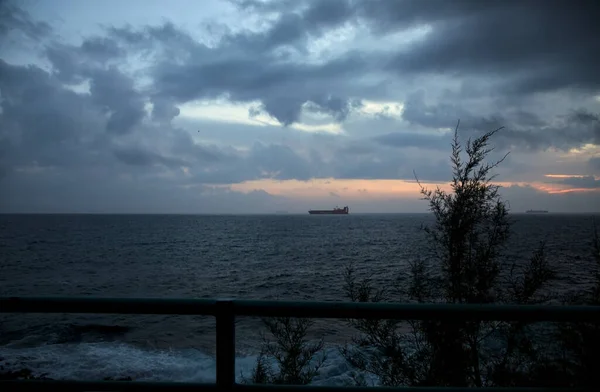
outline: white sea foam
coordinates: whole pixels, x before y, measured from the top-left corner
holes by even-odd
[[[97,380],[108,377],[115,378],[129,377],[141,381],[214,382],[216,371],[215,358],[196,349],[160,350],[150,350],[138,348],[124,343],[102,343],[56,344],[25,348],[0,347],[1,364],[7,371],[17,371],[25,368],[31,370],[34,375],[39,376],[44,375],[52,379]],[[330,348],[325,351],[327,358],[313,384],[340,385],[350,381],[350,368],[336,348]],[[256,361],[256,356],[242,356],[236,358],[236,372],[238,381],[241,381],[242,375],[249,375]]]

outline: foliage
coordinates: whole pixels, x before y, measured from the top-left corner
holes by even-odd
[[[275,341],[270,341],[265,337],[262,351],[258,358],[255,366],[250,377],[243,381],[258,384],[280,384],[305,385],[309,383],[319,374],[319,370],[326,358],[324,354],[316,355],[322,352],[324,344],[323,340],[316,342],[309,342],[307,338],[308,330],[314,323],[311,319],[282,317],[262,319]],[[269,360],[273,360],[276,364],[277,370],[274,369]]]
[[[374,320],[352,319],[347,321],[358,333],[349,344],[339,350],[354,370],[352,376],[355,384],[367,386],[369,377],[384,386],[443,386],[466,387],[498,386],[502,387],[557,386],[585,386],[596,385],[594,380],[600,369],[596,354],[600,349],[600,325],[596,323],[531,324],[524,322],[499,322],[456,320]],[[527,305],[543,303],[551,298],[543,291],[555,275],[547,263],[545,243],[541,243],[527,261],[509,264],[505,263],[504,250],[512,230],[507,205],[501,198],[492,172],[507,156],[492,163],[484,162],[493,150],[488,142],[501,128],[488,132],[463,146],[459,140],[457,123],[452,144],[451,161],[453,172],[449,193],[442,188],[427,189],[416,179],[435,219],[433,226],[423,227],[430,256],[409,263],[409,274],[398,280],[395,287],[376,287],[371,277],[359,279],[353,265],[347,266],[344,277],[344,287],[348,298],[355,302],[379,302],[392,300],[417,303],[475,304],[506,303]],[[307,384],[317,375],[325,357],[316,357],[323,347],[323,342],[310,344],[306,339],[306,332],[311,323],[304,319],[279,318],[263,320],[276,341],[266,341],[248,383]],[[594,256],[596,263],[595,283],[591,290],[580,294],[569,302],[600,305],[600,238],[594,224]],[[550,342],[538,343],[533,338],[550,337]],[[270,364],[270,360],[277,362],[277,372]]]
[[[363,374],[368,373],[377,377],[380,384],[388,386],[415,385],[420,385],[420,380],[424,379],[427,370],[423,365],[426,361],[427,352],[422,347],[422,337],[418,334],[408,334],[403,331],[403,326],[410,322],[394,320],[380,320],[352,319],[348,323],[363,334],[354,337],[351,345],[347,345],[341,349],[341,353],[352,367],[361,372],[353,372],[352,377],[357,385],[366,386],[367,384]],[[371,279],[357,280],[354,265],[349,265],[345,272],[345,290],[350,300],[357,302],[379,302],[388,300],[384,290],[374,288]],[[412,346],[412,351],[405,350],[407,345]]]
[[[543,245],[534,254],[526,267],[517,272],[517,265],[507,266],[501,262],[505,244],[509,237],[511,224],[506,203],[500,198],[498,185],[492,182],[495,177],[492,172],[507,156],[493,163],[486,163],[485,158],[494,150],[488,147],[490,138],[501,129],[496,129],[468,142],[465,147],[459,141],[457,124],[452,145],[451,159],[453,174],[450,193],[438,187],[433,190],[424,188],[418,180],[422,194],[435,218],[435,224],[424,228],[435,262],[431,267],[422,259],[410,264],[410,279],[399,283],[399,287],[408,287],[399,293],[404,301],[433,302],[455,304],[513,303],[526,304],[540,301],[539,291],[553,276],[546,261]],[[348,362],[360,372],[375,375],[383,386],[426,386],[430,385],[463,387],[495,385],[502,386],[514,383],[516,376],[523,383],[522,376],[534,374],[528,364],[537,363],[537,351],[528,338],[527,324],[456,320],[450,321],[431,320],[402,322],[391,320],[349,320],[360,334],[354,341],[355,347],[347,346],[342,351]],[[351,266],[346,273],[346,293],[352,301],[367,302],[384,300],[382,292],[374,289],[369,279],[358,282]],[[499,339],[503,341],[504,350],[490,350],[488,346]],[[502,275],[509,275],[511,289],[506,289],[501,280]],[[494,351],[500,351],[502,355],[490,354]],[[361,377],[356,376],[357,383],[362,383]]]

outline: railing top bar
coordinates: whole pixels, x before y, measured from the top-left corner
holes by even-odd
[[[86,381],[24,380],[16,381],[0,381],[3,390],[17,390],[21,391],[28,390],[34,391],[49,390],[74,391],[90,390],[99,391],[214,391],[220,390],[216,384],[183,383],[171,382]],[[591,390],[583,388],[537,388],[525,387],[497,388],[493,387],[485,388],[428,387],[354,387],[320,386],[273,385],[257,384],[252,385],[236,384],[229,390],[245,392],[273,391],[326,392],[389,392],[393,391],[408,392],[463,392],[467,390],[471,392],[575,392]]]
[[[391,392],[393,391],[406,392],[502,392],[581,392],[591,390],[583,388],[555,388],[533,387],[470,387],[466,388],[460,387],[385,387],[381,386],[373,387],[335,386],[298,385],[253,384],[249,385],[239,384],[235,386],[234,390],[253,392],[285,391],[292,392],[298,391],[299,392]]]
[[[429,319],[444,320],[467,319],[475,320],[564,321],[595,321],[600,319],[600,307],[592,306],[491,305],[368,303],[335,302],[283,301],[198,299],[157,298],[113,298],[91,297],[0,297],[0,313],[22,312],[37,313],[98,313],[200,315],[218,315],[220,303],[228,303],[227,311],[239,316],[282,317],[348,318],[424,320]]]
[[[506,321],[518,320],[523,321],[595,321],[600,318],[600,307],[584,306],[561,306],[479,305],[447,304],[417,304],[381,303],[323,302],[266,301],[240,300],[234,302],[235,314],[242,316],[283,317],[345,318],[382,319],[390,318],[408,320],[425,320],[429,319],[444,320],[469,319],[473,320]]]
[[[11,380],[9,381],[0,381],[0,388],[5,391],[9,391],[13,390],[20,391],[72,391],[76,392],[87,391],[187,391],[218,391],[217,385],[208,383],[189,383],[167,382],[109,381],[74,381],[52,380]]]
[[[125,314],[161,314],[184,315],[215,315],[217,301],[213,299],[152,298],[120,298],[98,297],[0,297],[0,313],[20,312],[35,313],[102,313]]]

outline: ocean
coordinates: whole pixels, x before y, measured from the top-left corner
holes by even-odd
[[[433,223],[431,214],[354,214],[345,216],[275,215],[218,216],[204,215],[0,215],[0,296],[74,296],[228,298],[347,301],[343,288],[343,269],[352,262],[359,276],[371,276],[375,283],[389,287],[400,277],[407,277],[409,261],[429,256],[427,240],[420,226]],[[93,379],[129,377],[139,380],[212,382],[215,378],[215,323],[211,317],[191,316],[32,314],[0,314],[0,365],[6,370],[29,369],[35,374],[58,379]],[[541,241],[545,241],[547,257],[558,275],[549,290],[556,296],[570,293],[591,284],[593,262],[591,258],[592,216],[552,214],[536,215],[515,214],[512,236],[505,250],[504,262],[508,263],[525,261]],[[317,320],[311,331],[311,338],[324,338],[328,360],[314,383],[337,385],[348,379],[349,368],[336,348],[348,342],[355,332],[340,320]],[[238,374],[249,374],[262,342],[261,322],[254,318],[241,318],[236,325]]]

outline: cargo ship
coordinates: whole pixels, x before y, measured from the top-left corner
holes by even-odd
[[[544,213],[548,213],[548,210],[527,210],[526,213],[537,213],[535,214]]]
[[[350,207],[346,206],[342,208],[338,208],[337,206],[332,210],[308,210],[309,214],[340,214],[344,215],[349,213],[349,208]]]

